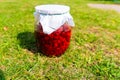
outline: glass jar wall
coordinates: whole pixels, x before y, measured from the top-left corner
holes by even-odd
[[[59,56],[65,52],[68,47],[70,43],[71,31],[71,27],[66,23],[62,25],[62,26],[52,33],[50,34],[45,34],[43,31],[41,24],[39,23],[40,24],[36,26],[35,32],[35,36],[38,50],[44,54],[48,56]]]

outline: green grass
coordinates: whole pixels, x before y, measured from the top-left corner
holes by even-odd
[[[21,1],[15,0],[0,0],[0,70],[0,76],[4,77],[8,80],[119,80],[120,78],[120,14],[116,12],[96,9],[90,8],[87,5],[87,3],[113,3],[111,2],[102,2],[77,0],[43,0],[19,0]],[[45,4],[49,4],[51,3],[60,4],[64,4],[70,6],[71,8],[71,13],[74,19],[76,26],[73,28],[72,33],[71,43],[68,49],[65,53],[65,54],[59,57],[48,57],[38,52],[36,52],[35,41],[33,31],[34,33],[34,15],[33,17],[34,7],[37,5]]]

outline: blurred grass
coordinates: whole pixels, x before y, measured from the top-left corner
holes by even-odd
[[[71,1],[63,0],[48,0],[44,1],[36,0],[35,1],[31,0],[23,0],[19,1],[15,0],[5,0],[7,1],[0,0],[0,68],[4,73],[7,80],[62,80],[96,80],[119,80],[120,78],[120,44],[120,14],[116,12],[96,9],[90,8],[87,5],[87,3],[103,3],[107,4],[108,3],[112,4],[112,2],[101,1],[97,1],[69,0]],[[33,17],[34,8],[36,5],[47,4],[52,4],[63,4],[67,5],[71,7],[71,13],[74,19],[76,25],[73,29],[72,33],[71,44],[67,51],[66,50],[65,54],[59,57],[49,57],[45,56],[40,53],[36,52],[35,41],[33,31],[34,33],[34,15]]]

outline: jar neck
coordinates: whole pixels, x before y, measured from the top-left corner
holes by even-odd
[[[51,13],[43,13],[37,12],[38,14],[43,15],[62,15],[70,13],[69,12],[61,13],[53,13],[55,14]]]

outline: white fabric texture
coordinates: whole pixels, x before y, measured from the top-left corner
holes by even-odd
[[[34,14],[36,21],[37,26],[40,22],[41,23],[43,30],[44,33],[49,34],[50,34],[55,31],[59,28],[65,23],[67,22],[69,25],[73,27],[74,26],[74,22],[72,17],[69,12],[69,9],[65,6],[61,6],[60,8],[60,4],[58,8],[56,6],[55,4],[56,9],[55,7],[53,12],[52,8],[50,9],[52,10],[46,9],[46,11],[43,10],[41,11],[40,12],[41,8],[38,12],[38,10],[40,7],[39,5],[39,8],[37,8],[35,13]],[[64,10],[62,11],[64,12],[60,12],[61,10],[60,9]],[[49,8],[50,8],[48,4],[47,8]],[[52,5],[53,8],[54,5]],[[65,12],[67,13],[62,13]],[[42,7],[44,7],[43,5]],[[65,9],[62,9],[63,8]]]

